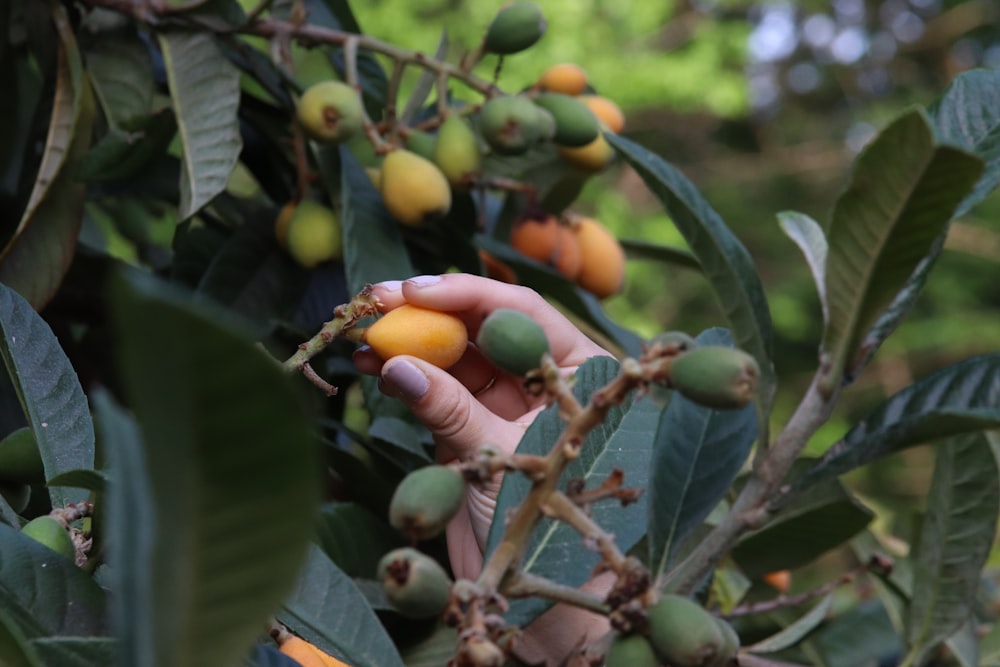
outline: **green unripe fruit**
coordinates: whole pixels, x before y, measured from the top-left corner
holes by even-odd
[[[716,618],[691,599],[673,594],[666,594],[654,605],[648,609],[649,640],[658,656],[673,667],[710,667],[725,650],[726,640]]]
[[[313,268],[327,261],[342,258],[342,242],[340,222],[332,210],[314,201],[305,200],[298,204],[288,223],[285,241],[288,251],[299,264],[307,268]]]
[[[711,665],[711,667],[727,667],[732,664],[740,647],[740,640],[738,635],[733,627],[728,622],[715,616],[715,620],[719,627],[723,637],[724,642],[715,661]]]
[[[325,81],[312,86],[305,91],[299,101],[296,109],[297,117],[304,131],[314,140],[326,143],[342,143],[359,133],[363,126],[363,114],[360,96],[350,85],[337,81]]]
[[[752,356],[740,350],[721,346],[703,346],[687,351],[672,360],[669,369],[670,385],[688,399],[705,406],[718,409],[733,409],[743,407],[752,400],[760,373],[758,364]]]
[[[22,533],[58,553],[70,559],[75,559],[75,548],[71,537],[66,529],[53,517],[46,515],[35,518],[21,528]]]
[[[514,2],[500,9],[489,25],[483,44],[483,49],[487,52],[502,55],[508,55],[522,51],[534,45],[545,33],[547,24],[541,9],[537,4],[530,2]]]
[[[14,431],[5,437],[0,443],[0,480],[13,482],[30,483],[41,483],[45,481],[44,467],[33,432],[30,428],[24,427]]]
[[[573,97],[558,93],[544,93],[535,98],[536,104],[550,113],[555,121],[555,132],[552,140],[561,146],[580,147],[587,145],[597,139],[600,129],[598,119],[586,105]]]
[[[412,548],[406,547],[391,551],[380,560],[377,570],[377,576],[387,597],[399,613],[411,618],[429,618],[441,614],[450,600],[451,590],[451,582],[446,572],[435,560]]]
[[[550,350],[548,338],[540,325],[527,315],[519,311],[511,309],[496,309],[483,321],[476,338],[476,342],[481,351],[498,367],[515,375],[522,375],[540,366],[542,356]]]
[[[406,149],[419,156],[428,160],[434,160],[435,148],[437,141],[437,137],[427,132],[420,130],[409,130],[405,139],[405,145]]]
[[[31,491],[30,485],[18,482],[0,482],[0,495],[15,513],[19,514],[24,511],[30,501]]]
[[[451,519],[456,514],[465,498],[466,482],[460,471],[452,467],[441,465],[430,465],[409,473],[397,487],[390,502],[389,513],[390,524],[414,541],[430,539],[442,533]]]
[[[605,667],[657,667],[660,663],[648,639],[643,635],[636,633],[623,636],[619,635],[613,641],[606,655]]]
[[[483,138],[496,153],[504,155],[515,155],[524,153],[534,144],[544,139],[551,137],[554,132],[554,121],[548,113],[533,104],[526,96],[497,96],[488,100],[481,109],[479,117],[479,131]]]
[[[467,184],[480,170],[481,154],[475,133],[465,119],[456,115],[449,115],[440,127],[434,149],[434,161],[451,184],[456,185]]]

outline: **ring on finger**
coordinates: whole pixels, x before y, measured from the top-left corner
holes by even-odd
[[[497,379],[497,374],[494,373],[487,381],[483,386],[476,390],[471,392],[473,397],[477,397],[491,388],[495,383]]]

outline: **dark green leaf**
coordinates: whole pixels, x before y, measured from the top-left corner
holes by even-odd
[[[665,410],[659,415],[649,477],[648,547],[651,573],[657,579],[667,571],[681,543],[699,526],[722,499],[747,458],[758,431],[755,410],[751,404],[739,410],[714,410],[697,404],[674,392]],[[696,337],[700,344],[732,347],[732,337],[725,329],[709,329]]]
[[[920,110],[913,110],[899,118],[877,136],[857,159],[850,185],[837,201],[828,233],[829,251],[826,269],[826,291],[829,307],[829,319],[824,336],[823,348],[830,356],[829,371],[822,389],[829,394],[842,380],[842,376],[856,372],[862,343],[883,312],[893,301],[949,222],[959,201],[967,194],[982,171],[982,160],[961,150],[937,144],[927,118]]]
[[[106,486],[107,476],[105,472],[91,469],[79,469],[77,470],[70,470],[55,476],[48,481],[48,486],[59,486],[83,489],[94,492],[102,492]]]
[[[406,667],[439,667],[448,663],[454,655],[457,642],[456,630],[440,624],[435,630],[433,634],[416,644],[406,648],[401,653]]]
[[[110,539],[118,546],[112,566],[123,590],[119,602],[119,618],[129,617],[122,648],[122,662],[139,667],[192,667],[236,663],[291,587],[313,531],[320,476],[316,446],[297,390],[288,376],[218,311],[193,304],[189,298],[147,278],[127,282],[122,278],[115,284],[113,316],[119,349],[119,364],[127,395],[142,432],[144,462],[137,459],[135,433],[119,427],[119,466],[114,473],[109,504],[119,512]]]
[[[395,417],[376,414],[373,419],[368,429],[368,436],[389,443],[418,459],[428,462],[432,460],[424,443],[428,435],[426,429],[409,421]]]
[[[300,575],[297,587],[286,601],[278,619],[298,634],[323,650],[355,667],[402,667],[403,663],[394,645],[365,599],[348,576],[343,572],[317,548],[313,547],[309,552],[307,563]]]
[[[127,180],[163,155],[176,133],[177,128],[174,115],[170,110],[163,109],[153,114],[137,118],[126,128],[113,128],[89,151],[81,162],[77,175],[79,179],[89,182],[99,182]]]
[[[637,171],[651,191],[659,198],[674,223],[701,264],[703,272],[711,284],[729,321],[737,347],[753,355],[760,365],[761,373],[758,394],[763,415],[769,414],[775,388],[775,378],[772,360],[773,338],[771,318],[763,288],[748,252],[717,213],[683,174],[659,156],[633,142],[612,133],[605,137],[623,159]]]
[[[661,245],[645,241],[632,239],[619,239],[628,259],[649,260],[656,261],[701,271],[701,266],[696,256],[686,249]]]
[[[828,245],[822,227],[813,219],[805,214],[793,211],[784,211],[777,214],[779,224],[783,232],[797,245],[804,256],[810,269],[819,297],[825,323],[828,319],[828,307],[826,293],[825,270],[828,252]]]
[[[0,283],[0,354],[10,376],[38,446],[45,469],[46,479],[70,470],[92,468],[94,464],[94,433],[88,404],[77,375],[50,328],[22,297]],[[84,492],[53,487],[49,490],[53,505],[59,507],[84,500],[87,496]]]
[[[787,498],[821,480],[834,477],[906,448],[944,437],[1000,427],[1000,352],[971,358],[947,367],[900,391],[852,428],[842,439],[832,446],[815,466],[793,484],[791,493],[780,499],[780,503],[786,502]]]
[[[107,619],[105,613],[105,592],[82,570],[69,559],[5,524],[0,524],[0,612],[5,613],[27,639],[56,635],[77,636],[99,636],[107,634]]]
[[[31,644],[41,657],[43,665],[57,665],[61,667],[106,667],[114,664],[117,651],[117,642],[114,638],[106,637],[45,637],[31,640]]]
[[[89,77],[92,82],[103,112],[113,128],[134,118],[148,114],[152,110],[155,85],[153,66],[148,47],[138,35],[132,23],[114,30],[100,32],[85,41],[83,50]]]
[[[0,608],[0,665],[7,667],[46,667],[37,652],[25,636],[20,627],[14,621],[9,614]]]
[[[798,643],[816,629],[827,617],[833,605],[833,593],[825,596],[808,612],[795,621],[784,628],[779,632],[746,648],[749,653],[768,653],[781,651]]]
[[[377,562],[386,553],[403,544],[401,537],[386,521],[359,505],[351,503],[330,503],[323,507],[320,514],[317,540],[326,555],[348,576],[375,579]]]
[[[995,457],[989,444],[981,434],[971,434],[954,438],[936,448],[935,467],[916,558],[912,600],[906,616],[906,634],[910,655],[916,657],[911,664],[922,664],[926,656],[970,619],[981,572],[994,539],[1000,506],[1000,480]]]
[[[598,486],[616,467],[623,472],[625,487],[647,488],[656,425],[662,407],[647,395],[611,409],[603,423],[590,432],[582,447],[580,456],[568,466],[560,483],[573,479],[587,480],[587,487]],[[578,586],[588,579],[600,556],[583,548],[580,534],[562,522],[543,520],[536,529],[524,557],[525,571],[573,586]],[[594,504],[591,515],[596,522],[614,533],[619,548],[626,552],[642,537],[646,528],[646,503],[645,494],[638,501],[624,508],[612,502]],[[506,514],[521,504],[532,485],[522,474],[506,474],[502,484],[489,534],[486,552],[490,553],[502,540]],[[564,426],[555,407],[544,411],[532,422],[518,446],[518,453],[543,455],[548,453],[561,435]],[[593,392],[608,383],[618,374],[619,366],[615,360],[607,357],[595,357],[586,361],[577,371],[574,394],[581,403],[586,403]],[[509,623],[523,624],[549,606],[539,598],[514,602],[506,618]]]
[[[824,667],[875,667],[880,664],[896,664],[901,643],[885,610],[877,600],[866,600],[848,612],[839,616],[815,634],[808,643],[819,650]]]
[[[183,152],[180,186],[181,199],[178,213],[182,219],[190,217],[225,189],[242,147],[237,114],[240,96],[239,72],[220,52],[213,36],[206,32],[167,32],[159,34],[171,95],[171,100],[178,124]]]

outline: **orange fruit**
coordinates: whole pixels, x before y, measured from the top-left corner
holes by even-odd
[[[609,99],[598,95],[581,95],[578,99],[584,103],[598,119],[614,133],[619,133],[624,129],[625,121],[625,117],[622,111],[618,105]]]
[[[581,147],[558,146],[558,151],[561,157],[572,165],[583,171],[590,172],[598,172],[605,168],[612,160],[615,152],[601,134],[591,142]]]
[[[587,81],[587,76],[584,70],[577,65],[570,63],[562,63],[548,68],[541,76],[538,81],[538,86],[545,90],[570,95],[578,95],[586,89]]]
[[[548,216],[543,219],[537,219],[529,218],[519,221],[512,230],[510,240],[511,245],[521,253],[537,261],[548,264],[552,260],[559,242],[559,226],[555,216]]]
[[[583,258],[579,242],[576,235],[568,225],[557,224],[557,243],[552,261],[555,268],[568,279],[575,280],[581,271]]]
[[[763,580],[772,587],[782,593],[786,593],[790,589],[791,583],[791,572],[787,569],[776,571],[764,575]]]
[[[350,667],[347,664],[327,654],[309,642],[299,637],[291,635],[279,647],[280,652],[295,660],[303,667]]]
[[[576,279],[578,285],[589,291],[599,298],[606,298],[620,291],[624,283],[625,271],[625,253],[617,239],[600,223],[593,219],[584,217],[578,219],[573,228],[582,254],[582,267]]]
[[[465,352],[468,339],[468,332],[462,320],[453,314],[422,308],[409,304],[405,304],[388,312],[367,329],[364,336],[365,341],[384,361],[399,355],[412,355],[441,368],[447,368],[455,364]]]

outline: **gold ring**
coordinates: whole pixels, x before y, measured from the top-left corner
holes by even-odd
[[[497,375],[495,374],[490,377],[490,378],[482,387],[472,393],[473,397],[477,397],[492,387],[495,383],[497,379]]]

